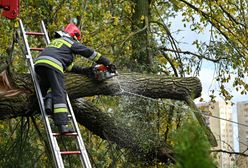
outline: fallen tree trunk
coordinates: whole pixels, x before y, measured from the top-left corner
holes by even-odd
[[[74,74],[67,74],[65,79],[67,90],[71,100],[83,97],[98,95],[115,95],[136,94],[152,98],[164,98],[181,100],[185,100],[189,97],[196,98],[200,96],[201,92],[201,84],[198,78],[175,78],[164,76],[145,75],[137,74],[124,74],[120,75],[116,78],[102,82],[97,82],[80,75]],[[136,135],[130,132],[127,125],[119,125],[115,123],[115,119],[107,115],[95,107],[85,102],[75,103],[73,105],[78,123],[83,125],[95,134],[101,137],[117,144],[118,146],[130,149],[134,153],[154,159],[155,156],[160,160],[165,162],[168,158],[172,159],[172,152],[170,148],[166,146],[166,145],[160,148],[156,148],[157,151],[155,155],[153,149],[144,151],[142,149],[142,144],[137,144]],[[38,106],[35,100],[35,95],[32,89],[32,84],[29,75],[23,74],[15,75],[14,80],[9,80],[6,87],[6,77],[2,79],[0,90],[0,119],[8,119],[20,116],[30,115],[32,110],[37,110]]]
[[[76,74],[67,75],[66,80],[67,91],[72,98],[76,98],[88,96],[101,95],[107,95],[126,94],[133,93],[153,98],[163,98],[180,100],[184,100],[188,96],[194,99],[201,95],[202,88],[201,83],[199,79],[194,77],[183,78],[179,78],[164,76],[137,74],[123,74],[116,77],[112,79],[101,82],[95,82],[89,79],[85,78]]]
[[[201,84],[198,78],[191,77],[187,78],[175,78],[164,76],[145,75],[137,74],[136,75],[128,74],[119,75],[118,77],[113,79],[107,80],[103,82],[94,81],[85,77],[81,75],[73,74],[67,74],[65,78],[66,86],[68,94],[71,99],[75,99],[83,97],[98,95],[115,95],[136,94],[141,95],[152,98],[163,98],[181,100],[186,100],[187,97],[191,97],[194,99],[200,96],[202,89]],[[29,110],[33,103],[33,98],[35,97],[33,89],[33,85],[30,78],[28,74],[20,74],[15,76],[15,79],[8,83],[15,83],[7,88],[0,87],[0,119],[6,119],[25,115]],[[3,81],[0,84],[0,86],[4,86]]]

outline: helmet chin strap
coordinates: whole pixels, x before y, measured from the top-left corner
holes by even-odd
[[[73,36],[73,39],[77,41],[78,43],[79,41],[76,36]]]

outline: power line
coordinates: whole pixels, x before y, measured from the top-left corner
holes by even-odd
[[[239,125],[243,126],[248,127],[248,125],[241,123],[231,120],[230,120],[223,118],[215,116],[208,114],[202,114],[213,118],[214,118],[226,121],[237,124],[238,125]]]

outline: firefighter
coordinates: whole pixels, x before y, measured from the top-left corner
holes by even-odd
[[[53,118],[55,125],[57,125],[60,132],[63,133],[70,132],[74,132],[68,125],[68,109],[66,101],[66,93],[64,83],[64,73],[65,71],[77,73],[83,73],[89,75],[91,68],[84,67],[80,67],[73,65],[74,54],[78,54],[93,61],[98,64],[103,64],[108,68],[110,72],[115,72],[116,68],[106,57],[78,42],[81,40],[80,31],[78,27],[71,23],[64,27],[64,31],[59,31],[55,32],[54,38],[51,42],[39,55],[35,61],[35,70],[38,76],[42,94],[45,99],[45,106],[47,113],[53,104]]]

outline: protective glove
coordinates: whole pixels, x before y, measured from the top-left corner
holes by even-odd
[[[110,65],[111,63],[109,59],[107,57],[102,55],[96,62],[98,64],[102,64],[106,66]]]
[[[71,72],[79,74],[83,74],[90,78],[94,78],[93,67],[82,67],[76,66],[74,65],[71,71]]]
[[[112,73],[116,73],[117,68],[116,67],[114,64],[109,64],[107,67],[108,71]]]
[[[93,67],[84,67],[84,74],[89,78],[94,78],[95,76],[93,71]]]

